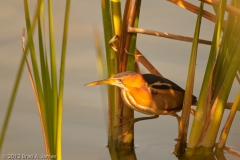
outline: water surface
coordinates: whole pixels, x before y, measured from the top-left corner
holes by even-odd
[[[63,122],[63,159],[110,159],[109,153],[106,147],[107,139],[106,118],[107,108],[102,105],[100,87],[84,87],[85,84],[91,81],[99,79],[96,66],[94,41],[93,34],[93,25],[98,27],[103,39],[100,1],[94,0],[89,1],[79,0],[72,0],[71,6],[68,47],[67,51],[66,72],[66,77],[64,95]],[[0,118],[1,126],[3,121],[16,74],[22,54],[21,41],[21,35],[22,29],[25,25],[23,5],[22,1],[7,0],[9,1],[0,1],[0,8],[1,12],[0,19],[0,107]],[[44,146],[38,112],[26,68],[25,68],[11,118],[2,152],[4,154],[37,154],[41,155],[44,151]],[[162,38],[143,35],[138,35],[137,47],[164,76],[181,86],[185,87],[189,56],[191,49],[191,43],[175,41]],[[152,159],[176,159],[172,153],[175,143],[173,139],[177,137],[177,122],[174,117],[166,116],[160,116],[158,119],[140,122],[135,125],[135,135],[136,155],[139,160]],[[195,15],[168,2],[164,1],[143,1],[140,17],[139,27],[142,28],[183,35],[188,36],[193,36],[196,19]],[[58,62],[59,67],[64,8],[65,2],[54,1],[53,10]],[[210,47],[205,45],[199,45],[194,93],[198,97],[206,65]],[[232,126],[228,140],[227,145],[240,152],[240,131],[239,126],[240,114],[237,113],[235,121]],[[203,18],[201,34],[202,39],[211,40],[214,24]],[[228,101],[233,101],[239,89],[239,85],[235,81]],[[35,8],[35,1],[30,1],[32,14]],[[143,116],[140,113],[135,116]],[[227,114],[224,114],[225,121]]]

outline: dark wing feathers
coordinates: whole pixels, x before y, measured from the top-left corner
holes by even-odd
[[[144,79],[148,84],[150,86],[155,89],[164,89],[162,90],[167,89],[165,90],[170,89],[172,89],[183,93],[184,94],[185,92],[186,91],[179,86],[173,82],[163,77],[160,77],[156,75],[152,74],[142,74],[142,75]],[[197,99],[196,96],[193,95],[192,98],[192,104],[196,104],[197,103]]]
[[[186,91],[179,86],[173,82],[165,78],[157,76],[158,75],[150,74],[144,74],[142,75],[145,81],[147,82],[150,87],[150,84],[152,88],[159,89],[171,89],[176,90],[181,92],[185,92]]]

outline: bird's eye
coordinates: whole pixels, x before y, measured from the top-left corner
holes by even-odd
[[[118,80],[119,83],[122,83],[122,79],[120,77]]]

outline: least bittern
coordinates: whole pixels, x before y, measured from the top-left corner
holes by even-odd
[[[121,92],[122,98],[127,105],[131,108],[141,113],[149,115],[154,115],[150,117],[144,117],[132,119],[131,122],[132,124],[138,121],[149,119],[153,119],[159,117],[159,115],[170,115],[176,117],[178,121],[178,128],[180,125],[180,117],[175,113],[182,110],[184,95],[185,90],[183,89],[173,82],[165,78],[152,74],[140,74],[130,71],[126,71],[128,72],[123,72],[116,75],[108,79],[92,82],[85,85],[87,86],[91,86],[103,84],[107,84],[116,86],[120,88]],[[192,96],[192,104],[196,104],[197,100],[195,96]],[[178,137],[176,140],[180,140],[180,128],[179,131]]]

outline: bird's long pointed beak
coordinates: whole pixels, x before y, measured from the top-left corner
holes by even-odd
[[[84,85],[86,86],[92,86],[104,84],[115,85],[116,81],[116,79],[110,78],[108,79],[106,79],[97,81],[91,82],[87,84]]]

